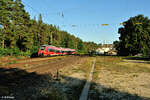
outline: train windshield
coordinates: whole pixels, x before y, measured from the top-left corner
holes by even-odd
[[[41,45],[40,50],[44,50],[46,46],[42,46]]]

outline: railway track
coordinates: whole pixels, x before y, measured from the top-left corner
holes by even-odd
[[[57,71],[58,71],[62,68],[67,68],[67,69],[73,65],[79,64],[80,63],[85,59],[84,57],[74,56],[67,56],[62,58],[61,60],[58,56],[58,59],[54,59],[49,61],[49,59],[45,58],[48,60],[42,60],[38,62],[30,62],[31,65],[27,67],[23,66],[16,66],[11,68],[9,65],[9,68],[0,67],[0,97],[4,95],[7,95],[5,96],[12,94],[13,97],[14,95],[15,100],[20,100],[20,98],[29,97],[28,96],[29,95],[33,94],[37,96],[40,95],[37,93],[42,93],[39,91],[41,88],[43,92],[44,88],[49,89],[49,85],[53,84],[54,81],[52,80],[58,79],[57,74],[58,76]],[[58,74],[61,75],[61,72]],[[21,100],[25,100],[27,99],[23,99]],[[25,95],[23,94],[28,94]],[[39,90],[37,90],[38,88]],[[34,94],[33,92],[34,90]]]
[[[8,68],[15,68],[17,66],[18,67],[23,64],[27,64],[34,63],[32,64],[36,63],[40,61],[46,61],[50,60],[57,59],[65,58],[67,56],[57,56],[53,57],[49,57],[39,58],[40,57],[36,58],[23,59],[19,60],[14,60],[15,62],[14,64],[12,60],[12,62],[8,62],[6,65],[6,63],[1,67]],[[11,63],[13,64],[8,64]]]
[[[79,57],[75,57],[70,56],[66,57],[62,57],[65,59],[57,59],[61,57],[59,57],[53,61],[48,62],[47,59],[48,60],[53,58],[43,58],[45,59],[40,62],[42,64],[36,64],[36,65],[34,64],[28,67],[24,67],[20,66],[22,67],[17,66],[10,68],[12,67],[10,67],[6,69],[2,67],[1,69],[0,67],[0,84],[3,85],[1,84],[5,85],[9,85],[13,83],[15,81],[20,80],[18,79],[22,78],[32,75],[33,73],[40,74],[38,75],[43,74],[48,74],[46,73],[56,74],[56,72],[57,70],[67,66],[70,64],[73,64],[77,62],[78,60],[79,62]],[[47,62],[43,61],[46,60]],[[45,63],[42,63],[43,62]]]
[[[81,64],[81,62],[85,62],[87,58],[86,57],[74,56],[67,56],[62,59],[58,58],[59,59],[47,60],[42,60],[38,62],[36,60],[36,63],[33,63],[34,61],[30,63],[31,65],[27,67],[23,66],[13,67],[11,69],[10,65],[9,68],[5,69],[6,68],[0,68],[0,96],[4,95],[8,95],[12,94],[12,95],[15,99],[16,100],[20,100],[21,97],[23,99],[21,100],[26,100],[26,96],[28,98],[34,97],[32,98],[43,96],[41,95],[47,92],[48,91],[52,91],[47,89],[54,88],[55,88],[54,86],[57,85],[57,79],[59,79],[59,77],[57,77],[57,75],[61,77],[62,74],[63,76],[63,72],[61,68],[67,69],[67,70],[71,69],[68,67],[71,67],[75,65]],[[59,75],[57,74],[57,70],[59,71]],[[7,92],[2,92],[4,91],[9,91]],[[34,94],[34,96],[31,95]],[[70,88],[72,87],[67,87]],[[69,78],[68,80],[70,80]],[[34,100],[33,98],[32,100]],[[53,85],[53,88],[52,86]]]
[[[60,59],[59,61],[59,58],[66,58],[64,57],[52,57],[50,58],[38,58],[38,60],[39,60],[41,61],[37,61],[37,58],[36,59],[28,60],[28,62],[27,63],[23,63],[13,64],[5,67],[4,65],[4,67],[0,67],[0,84],[3,85],[1,84],[5,85],[9,85],[15,81],[16,81],[21,78],[28,76],[30,76],[30,74],[35,73],[39,74],[39,73],[43,74],[46,72],[43,70],[49,71],[50,69],[52,73],[53,70],[52,70],[50,65],[57,63],[59,63]],[[26,64],[30,64],[30,66],[26,67],[24,65]],[[47,61],[50,60],[53,59],[53,61]]]

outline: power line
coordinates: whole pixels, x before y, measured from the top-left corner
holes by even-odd
[[[33,8],[33,7],[26,3],[22,1],[22,2],[30,8],[35,12],[39,14],[41,13],[37,10]]]
[[[126,23],[122,23],[116,24],[118,23],[108,24],[109,23],[105,24],[104,23],[102,24],[98,23],[100,24],[83,24],[85,25],[81,24],[80,25],[74,24],[69,24],[57,25],[59,26],[66,27],[67,26],[76,27],[89,26],[94,26],[98,27],[103,26],[101,27],[107,26],[114,25],[112,24],[119,25],[126,25]],[[58,15],[62,17],[63,19],[65,15],[64,16],[64,11],[63,11],[59,12],[49,13],[49,12],[45,14],[55,15]],[[41,12],[40,12],[28,4],[22,1],[22,2],[30,8],[39,15],[40,13],[41,15]],[[137,22],[135,24],[140,25],[143,23]],[[45,16],[46,15],[42,13],[42,14],[43,17],[48,18]],[[70,10],[72,9],[66,9],[65,11]],[[46,6],[48,4],[46,1]],[[44,1],[46,0],[42,0]]]

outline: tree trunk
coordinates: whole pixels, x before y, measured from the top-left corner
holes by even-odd
[[[53,40],[53,36],[51,31],[51,46],[52,44]]]
[[[4,40],[2,40],[2,48],[4,48]]]
[[[6,47],[5,46],[5,42],[4,38],[7,26],[4,24],[4,28],[3,37],[2,44],[2,48]]]

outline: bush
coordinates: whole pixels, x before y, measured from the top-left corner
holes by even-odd
[[[0,48],[0,56],[30,56],[31,54],[31,52],[29,51],[24,52],[19,50],[19,48],[11,48],[13,49],[5,48]]]
[[[33,48],[31,50],[31,54],[34,53],[38,52],[39,47],[37,46],[33,46]]]
[[[40,47],[37,46],[32,46],[34,47],[30,50],[24,51],[19,50],[19,48],[11,48],[13,49],[5,48],[0,48],[0,56],[28,56],[29,57],[34,55],[34,57],[37,57],[38,48]]]
[[[7,48],[0,48],[0,56],[19,56],[20,55],[20,51],[19,48],[15,48],[11,49]]]
[[[15,48],[11,49],[12,54],[10,55],[19,56],[20,55],[20,51],[19,48]]]
[[[13,52],[10,52],[12,51],[6,48],[0,48],[0,56],[12,55],[10,54]]]
[[[30,57],[31,56],[31,52],[29,50],[25,52],[21,51],[20,54],[21,56],[25,56]]]
[[[30,55],[31,58],[36,57],[38,57],[38,51],[39,47],[37,46],[33,46],[33,48],[31,50],[31,57]]]

